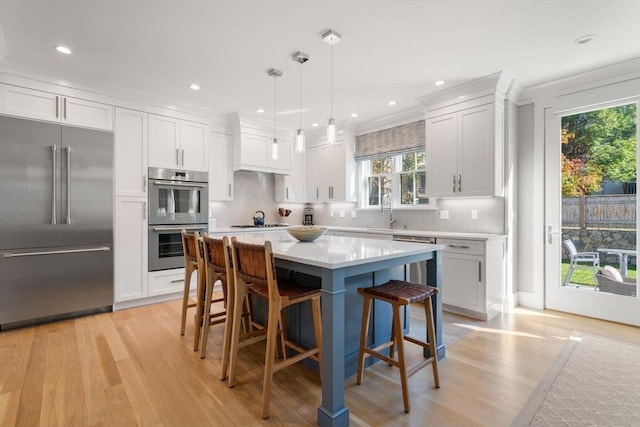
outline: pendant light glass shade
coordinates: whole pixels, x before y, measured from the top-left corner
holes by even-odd
[[[304,130],[302,129],[298,129],[297,132],[295,140],[295,151],[299,153],[304,152],[305,150],[305,141]]]
[[[335,144],[336,138],[336,134],[335,119],[333,116],[333,59],[332,48],[334,44],[339,42],[342,38],[340,34],[331,29],[322,34],[322,39],[331,46],[330,55],[331,60],[330,65],[330,102],[331,112],[329,120],[328,118],[327,131],[327,144],[331,145]]]
[[[278,159],[278,150],[277,129],[277,124],[276,115],[277,111],[276,96],[276,81],[277,77],[279,77],[283,75],[282,71],[272,68],[266,73],[270,76],[274,77],[274,135],[271,146],[271,157],[274,161]]]
[[[327,144],[331,145],[335,144],[336,138],[336,132],[335,119],[332,117],[328,119],[327,134],[326,139],[327,137]]]

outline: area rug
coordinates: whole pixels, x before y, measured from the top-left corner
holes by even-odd
[[[629,343],[580,332],[574,332],[568,340],[563,350],[536,389],[528,403],[513,424],[514,427],[531,426],[640,426],[640,346]]]

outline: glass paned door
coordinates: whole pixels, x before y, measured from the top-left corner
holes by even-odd
[[[637,165],[637,132],[638,102],[607,106],[568,113],[556,113],[550,108],[545,111],[545,213],[546,238],[545,251],[545,307],[625,323],[638,323],[637,314],[638,307],[636,271],[637,229],[637,202],[636,191]]]

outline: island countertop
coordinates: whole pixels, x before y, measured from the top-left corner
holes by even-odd
[[[371,263],[375,263],[401,257],[419,255],[425,252],[444,250],[446,246],[437,244],[427,244],[365,238],[324,235],[312,242],[301,242],[291,236],[285,231],[278,230],[267,233],[248,233],[237,236],[238,240],[250,242],[262,242],[267,239],[271,242],[273,253],[276,258],[328,269],[336,269]]]

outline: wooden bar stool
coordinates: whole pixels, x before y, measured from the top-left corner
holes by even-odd
[[[184,265],[185,273],[182,304],[181,321],[181,327],[180,334],[185,335],[187,310],[197,306],[197,300],[190,298],[190,289],[191,277],[194,271],[198,271],[201,272],[198,253],[198,244],[199,234],[196,230],[194,233],[189,233],[184,229],[182,229],[181,234],[184,259]],[[199,282],[203,274],[198,274],[198,280]]]
[[[320,289],[301,286],[291,281],[276,278],[275,264],[270,241],[266,241],[262,244],[239,242],[234,236],[231,241],[236,301],[241,301],[242,292],[250,292],[268,301],[267,339],[262,402],[262,418],[268,418],[273,374],[308,357],[317,361],[321,370],[321,346]],[[288,340],[282,319],[282,310],[289,306],[301,303],[310,300],[313,316],[314,335],[316,343],[315,347],[306,349]],[[234,310],[233,330],[231,344],[229,379],[229,386],[233,387],[239,346],[240,314],[241,309],[237,304]],[[290,356],[284,351],[282,360],[276,361],[276,340],[281,337],[283,347],[294,350],[297,354]]]
[[[431,297],[437,293],[438,289],[433,287],[395,280],[391,280],[382,285],[369,288],[358,288],[358,292],[364,297],[362,324],[358,361],[357,384],[361,384],[363,376],[365,358],[371,356],[385,361],[391,365],[399,368],[402,388],[405,412],[410,412],[409,392],[406,380],[428,364],[432,365],[435,387],[439,389],[439,383],[435,331],[431,301]],[[372,299],[377,299],[387,302],[392,306],[393,316],[391,340],[371,349],[366,346]],[[424,302],[427,331],[427,342],[404,335],[402,331],[401,315],[401,307],[417,302]],[[405,363],[404,346],[404,339],[429,350],[431,357],[427,358],[408,370]],[[386,348],[390,348],[389,356],[379,353]],[[394,359],[396,346],[398,353],[398,358]]]
[[[203,301],[204,305],[202,312],[203,313],[201,321],[202,327],[201,341],[200,346],[201,358],[205,358],[208,336],[209,326],[224,323],[227,318],[228,304],[227,280],[228,282],[227,266],[228,252],[223,239],[209,237],[205,233],[201,240],[203,258],[204,270],[206,278],[206,283]],[[222,296],[213,292],[215,285],[219,280],[222,285]],[[216,309],[212,313],[212,307],[217,305]],[[223,308],[219,309],[220,304]]]

